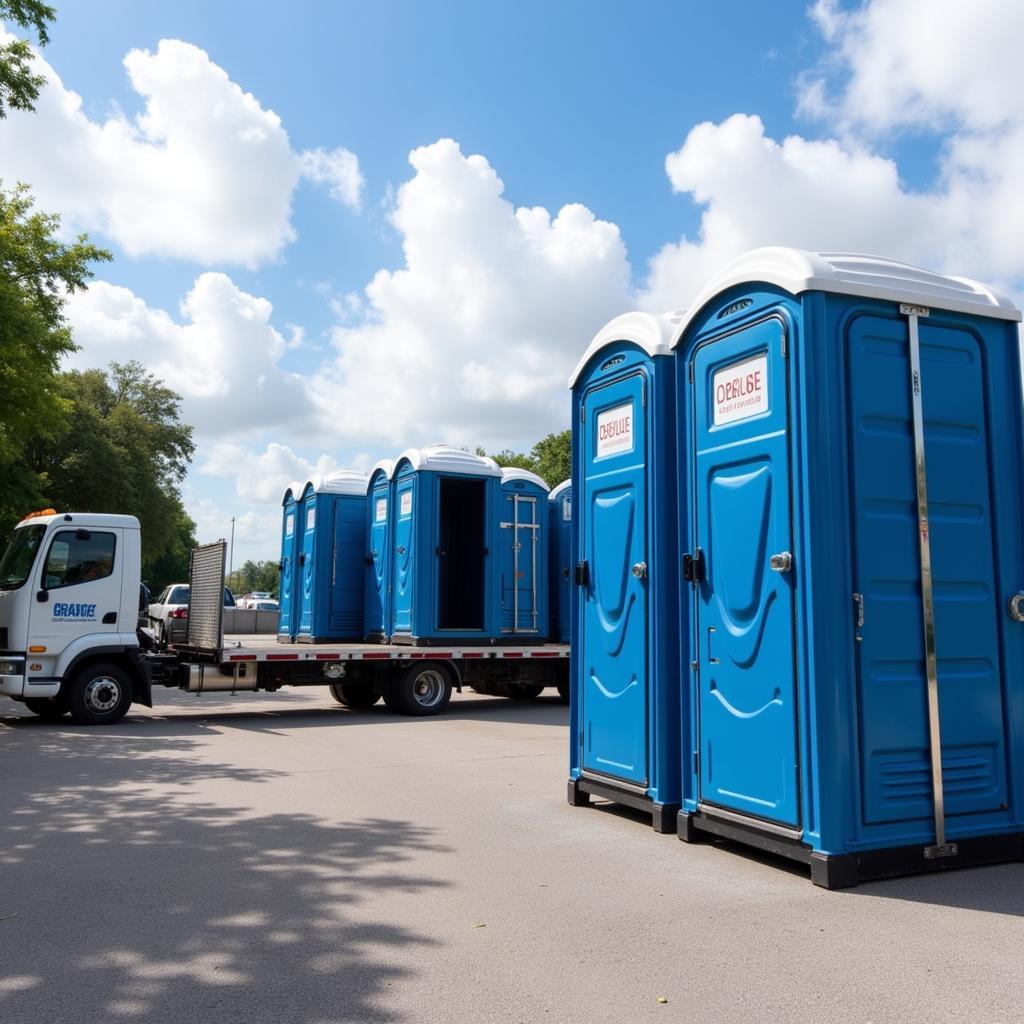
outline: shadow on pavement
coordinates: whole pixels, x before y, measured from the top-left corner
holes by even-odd
[[[433,842],[430,829],[384,817],[340,823],[301,813],[254,814],[252,810],[205,802],[197,786],[272,783],[281,773],[201,761],[196,742],[178,737],[111,730],[73,731],[51,727],[3,732],[0,765],[5,781],[0,807],[0,1019],[11,1022],[224,1021],[318,1024],[401,1020],[388,1006],[388,987],[428,969],[436,940],[381,919],[374,911],[376,898],[388,893],[412,895],[444,884],[412,868],[411,857],[447,851]]]

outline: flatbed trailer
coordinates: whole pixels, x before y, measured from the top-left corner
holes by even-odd
[[[535,698],[548,686],[567,699],[569,645],[562,644],[429,647],[371,643],[284,644],[267,635],[223,636],[221,643],[213,647],[185,643],[167,648],[180,664],[196,667],[196,671],[180,676],[178,685],[192,692],[276,691],[284,686],[328,685],[337,701],[355,709],[369,707],[381,699],[393,710],[412,715],[438,714],[448,702],[452,691],[470,687],[479,693],[522,699]]]

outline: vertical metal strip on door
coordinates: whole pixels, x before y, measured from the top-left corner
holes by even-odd
[[[935,833],[935,845],[925,848],[924,855],[930,859],[957,855],[957,844],[947,844],[945,836],[945,816],[935,630],[934,594],[929,524],[923,405],[923,393],[919,330],[919,317],[928,317],[930,310],[926,307],[901,304],[900,313],[907,318],[910,365],[910,377],[920,560],[923,628],[927,690],[930,754],[933,790]]]

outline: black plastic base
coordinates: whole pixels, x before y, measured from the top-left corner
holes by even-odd
[[[837,855],[814,852],[807,844],[769,830],[772,826],[762,827],[754,818],[746,822],[728,821],[699,810],[695,813],[679,812],[677,830],[680,839],[687,842],[699,841],[702,833],[742,843],[770,853],[807,864],[813,884],[829,889],[855,887],[859,882],[982,865],[1024,860],[1024,833],[988,836],[952,841],[957,854],[945,857],[926,857],[928,847],[917,844]]]
[[[585,806],[589,804],[591,795],[640,810],[651,814],[653,831],[664,834],[673,834],[676,830],[676,820],[679,809],[678,805],[657,803],[647,796],[617,787],[612,779],[606,782],[588,777],[576,779],[570,779],[568,783],[568,803],[573,806]]]

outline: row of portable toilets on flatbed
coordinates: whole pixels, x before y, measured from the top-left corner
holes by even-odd
[[[1024,857],[1024,452],[1020,312],[985,285],[874,257],[772,248],[749,252],[712,279],[686,312],[663,317],[631,312],[599,331],[571,376],[573,425],[572,622],[569,801],[581,805],[596,796],[649,811],[656,829],[687,840],[724,837],[803,861],[817,884],[838,888],[869,878]]]
[[[279,642],[364,641],[421,645],[569,642],[569,535],[571,496],[568,480],[551,492],[541,477],[521,469],[501,468],[491,459],[443,445],[407,450],[396,461],[382,460],[368,475],[346,470],[288,487],[283,499]]]

